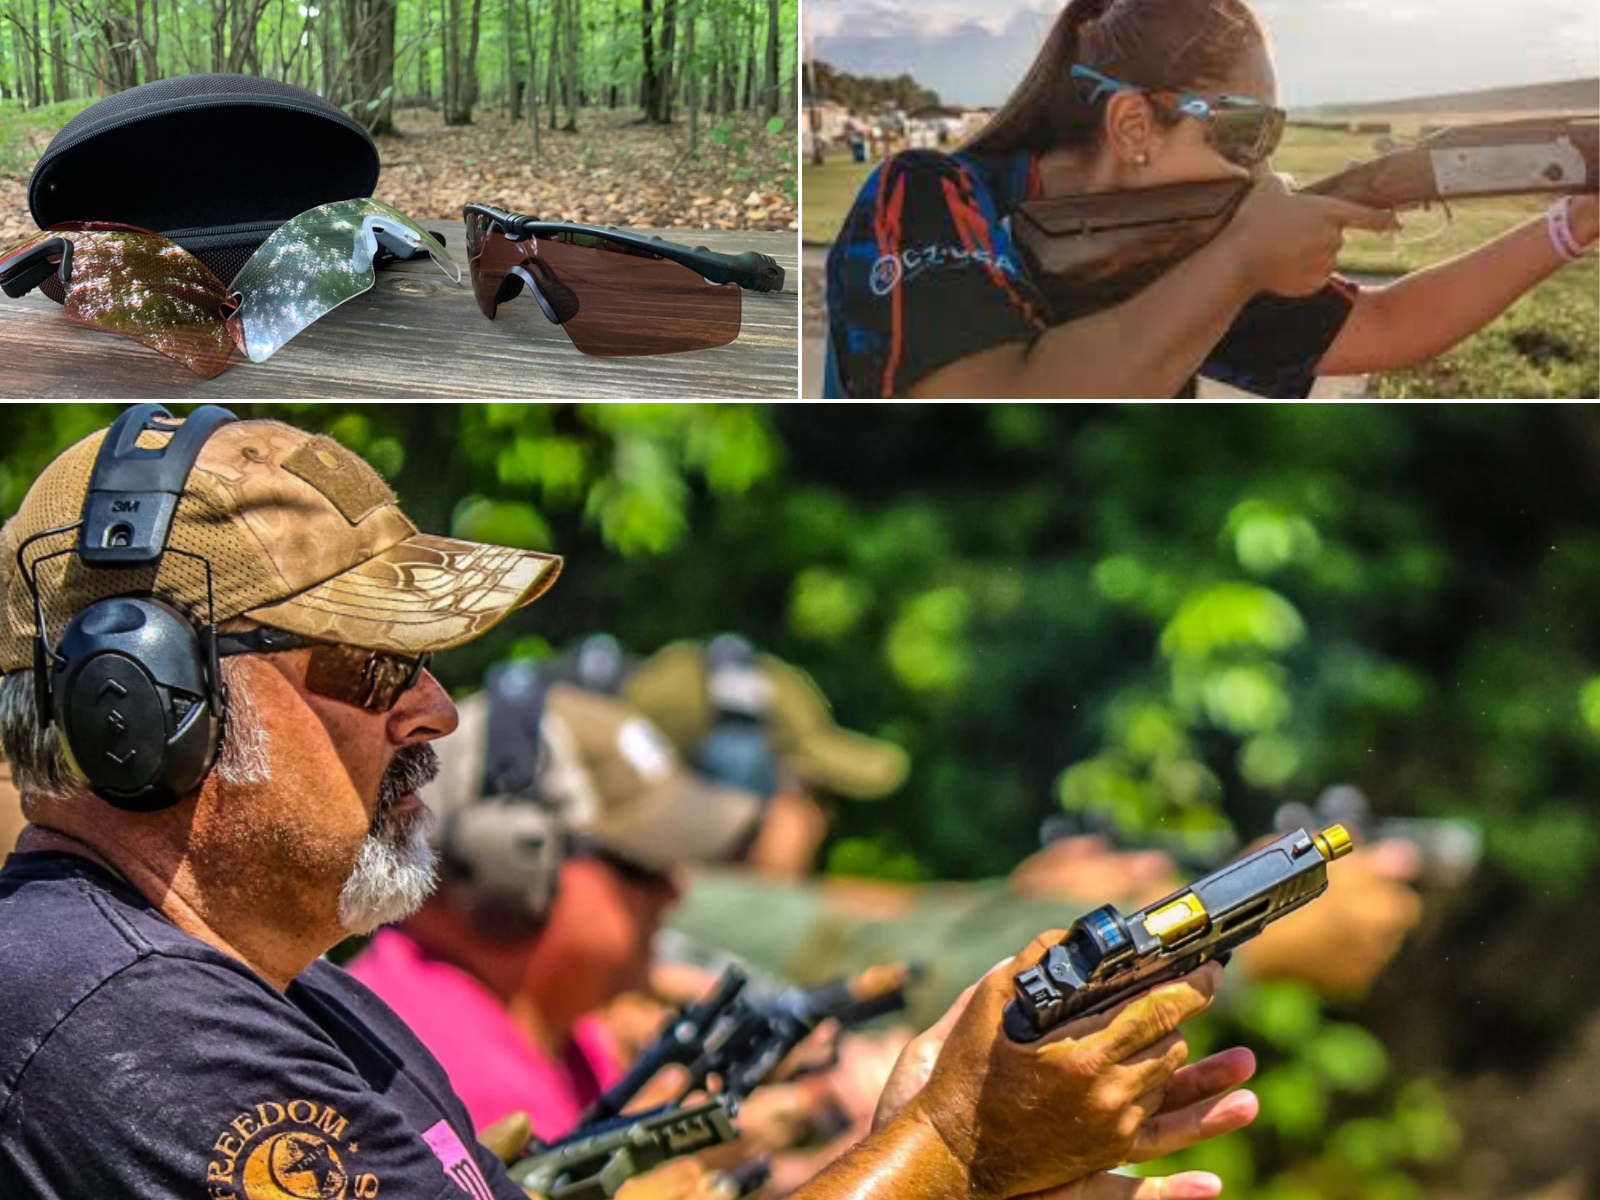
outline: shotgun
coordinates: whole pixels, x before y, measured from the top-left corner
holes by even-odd
[[[1023,201],[1013,216],[1013,232],[1035,262],[1040,283],[1058,320],[1122,302],[1217,236],[1237,212],[1251,185],[1250,179],[1228,179]],[[1301,189],[1304,193],[1339,198],[1375,208],[1396,210],[1506,195],[1575,194],[1595,191],[1600,174],[1596,115],[1546,117],[1451,127],[1374,157]]]

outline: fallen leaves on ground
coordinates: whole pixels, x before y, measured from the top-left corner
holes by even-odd
[[[682,122],[667,127],[638,123],[634,110],[580,109],[576,134],[541,127],[539,156],[531,154],[532,134],[525,120],[512,127],[501,110],[478,110],[473,126],[446,127],[438,113],[417,109],[400,111],[396,122],[402,136],[379,138],[383,167],[376,197],[415,217],[458,218],[465,202],[486,202],[546,219],[659,228],[797,231],[798,213],[784,186],[792,172],[758,183],[734,177],[735,159],[724,169],[722,147],[712,144],[703,125],[699,161],[687,157],[687,126]],[[752,146],[764,145],[766,158],[755,174],[775,169],[780,138],[752,137]]]
[[[541,150],[536,160],[531,153],[532,134],[525,120],[512,127],[501,110],[479,110],[472,126],[446,127],[439,114],[422,108],[397,113],[400,136],[378,138],[382,169],[375,197],[415,217],[459,219],[462,206],[470,201],[491,203],[547,219],[656,228],[798,231],[798,211],[784,184],[793,179],[793,166],[775,161],[781,137],[751,134],[751,145],[762,149],[755,176],[783,165],[784,173],[759,183],[733,177],[740,164],[731,158],[725,168],[722,147],[709,142],[709,120],[703,123],[699,161],[688,159],[686,123],[664,126],[639,123],[633,110],[580,109],[576,134],[541,128]],[[37,229],[27,206],[27,170],[0,174],[0,248],[19,242]],[[35,149],[41,154],[54,130],[39,134]],[[194,188],[195,177],[174,180],[174,187]]]

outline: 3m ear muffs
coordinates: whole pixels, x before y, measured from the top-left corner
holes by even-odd
[[[217,427],[237,418],[226,409],[205,405],[180,423],[158,404],[143,404],[126,410],[109,429],[97,455],[79,522],[33,536],[18,549],[18,565],[35,603],[34,673],[40,721],[58,725],[72,769],[94,793],[121,810],[147,813],[170,806],[199,786],[214,762],[224,737],[226,696],[220,683],[212,606],[203,623],[157,595],[119,595],[96,601],[72,616],[55,647],[51,647],[36,575],[41,562],[73,554],[90,570],[155,567],[167,553],[194,558],[204,565],[210,595],[210,561],[167,545],[178,501],[203,445]],[[27,559],[26,551],[33,543],[76,530],[76,546]],[[140,449],[137,439],[148,430],[172,435],[161,449]]]

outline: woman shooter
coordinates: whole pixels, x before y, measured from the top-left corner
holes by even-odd
[[[1024,80],[990,124],[956,154],[910,150],[887,161],[865,183],[828,258],[829,337],[826,388],[828,396],[919,398],[1191,395],[1198,372],[1258,395],[1304,396],[1317,377],[1394,369],[1431,358],[1476,331],[1597,238],[1596,196],[1585,195],[1446,263],[1380,287],[1359,287],[1333,273],[1346,228],[1385,231],[1398,227],[1392,214],[1327,197],[1291,193],[1266,164],[1284,127],[1271,56],[1263,28],[1243,0],[1071,0]],[[1096,309],[1047,301],[1035,268],[1013,235],[1010,216],[1023,201],[1229,178],[1249,177],[1255,182],[1222,233],[1127,299]]]

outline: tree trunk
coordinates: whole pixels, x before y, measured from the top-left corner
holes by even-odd
[[[621,15],[621,0],[613,0],[612,58],[611,63],[611,82],[608,87],[608,107],[614,111],[618,106],[619,100],[620,55],[617,47],[620,41]]]
[[[31,58],[31,106],[38,107],[44,103],[42,64],[42,48],[40,38],[39,16],[37,0],[27,0],[31,30],[30,44]]]
[[[373,75],[373,81],[380,104],[374,115],[368,119],[369,132],[375,135],[396,133],[393,119],[395,84],[395,41],[397,32],[398,0],[373,0],[377,25],[376,36],[377,44]]]
[[[390,0],[345,0],[344,15],[348,43],[349,75],[348,91],[352,116],[374,135],[393,134],[394,42],[396,33],[397,5]]]
[[[565,86],[568,116],[564,131],[577,132],[577,110],[581,100],[578,76],[578,49],[580,22],[579,6],[581,0],[565,0],[567,19],[567,31],[565,36],[566,80]]]
[[[643,70],[640,83],[640,106],[644,109],[647,119],[655,120],[658,105],[656,94],[661,82],[657,69],[654,48],[654,13],[651,0],[641,0],[642,45]]]
[[[549,127],[553,132],[557,127],[559,106],[557,66],[560,55],[560,37],[563,0],[554,0],[551,16],[551,35],[547,66],[547,100],[549,107]]]
[[[135,0],[135,32],[139,55],[143,66],[144,82],[150,82],[160,78],[159,66],[156,55],[157,40],[159,36],[159,14],[155,0],[151,0],[150,32],[147,37],[143,0]]]
[[[529,63],[527,84],[529,121],[533,138],[533,154],[536,159],[540,151],[540,135],[538,119],[537,68],[537,44],[534,37],[534,28],[531,7],[531,0],[523,0],[524,27],[529,54]]]
[[[768,118],[778,115],[780,99],[779,66],[780,50],[779,19],[779,0],[767,0],[768,8],[766,91],[766,114]]]
[[[685,55],[686,68],[684,73],[687,92],[686,101],[689,117],[688,144],[688,153],[692,158],[697,152],[699,115],[698,104],[698,85],[697,69],[694,62],[696,19],[691,15],[686,22]]]
[[[67,86],[63,46],[61,32],[56,16],[57,5],[56,0],[49,0],[48,14],[49,38],[52,58],[51,65],[51,90],[52,98],[55,103],[61,103],[69,98]]]
[[[460,0],[449,0],[452,36],[449,41],[450,53],[450,88],[447,93],[445,119],[447,125],[458,126],[471,124],[478,95],[477,62],[481,31],[482,0],[473,0],[465,59],[461,56]]]
[[[659,59],[662,75],[657,88],[658,111],[653,118],[662,124],[671,124],[675,82],[673,75],[673,67],[677,19],[677,0],[663,0],[661,39],[659,47]]]
[[[461,51],[456,50],[461,32],[461,0],[443,0],[443,26],[441,31],[445,40],[445,56],[440,67],[443,73],[443,91],[440,102],[447,126],[456,107],[456,81],[461,73]]]
[[[332,46],[331,13],[327,9],[319,7],[319,15],[316,19],[318,26],[317,34],[319,43],[320,57],[321,95],[328,100],[333,101],[332,88],[333,55]]]
[[[756,103],[756,83],[758,63],[756,49],[756,9],[752,6],[748,11],[744,97],[743,108],[746,113],[752,111]]]

